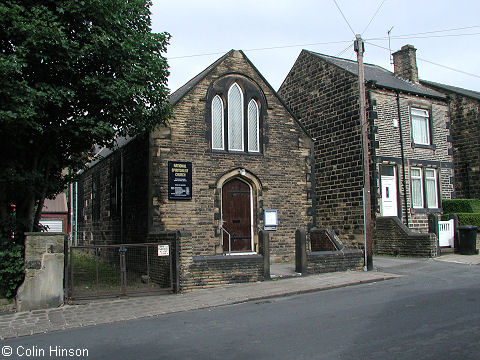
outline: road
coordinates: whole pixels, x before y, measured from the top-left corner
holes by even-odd
[[[66,351],[64,358],[115,359],[365,359],[480,359],[480,267],[429,260],[394,259],[377,257],[374,264],[382,271],[405,275],[397,279],[295,296],[180,313],[151,318],[76,329],[8,340],[2,343],[2,347],[9,346],[15,354],[3,359],[36,358],[59,359],[61,350]],[[67,356],[71,354],[79,353],[79,357]]]

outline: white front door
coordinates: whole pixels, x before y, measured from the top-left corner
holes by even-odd
[[[397,183],[396,178],[395,167],[391,166],[387,166],[383,173],[387,173],[390,175],[381,175],[382,205],[382,216],[398,216],[397,201]]]

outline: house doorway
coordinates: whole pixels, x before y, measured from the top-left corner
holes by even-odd
[[[222,190],[222,217],[223,227],[230,235],[230,240],[227,233],[223,232],[223,248],[225,253],[236,252],[253,252],[253,215],[252,190],[251,185],[238,178],[234,178],[223,185]]]
[[[382,216],[398,216],[397,193],[397,188],[396,171],[395,166],[387,166],[381,166],[381,177],[382,211]]]

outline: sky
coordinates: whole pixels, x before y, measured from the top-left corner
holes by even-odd
[[[152,13],[152,31],[157,32],[167,32],[172,35],[166,56],[170,67],[169,88],[173,92],[231,49],[242,50],[275,90],[279,88],[303,48],[323,54],[356,60],[356,54],[353,49],[354,34],[361,34],[365,42],[364,61],[391,70],[389,46],[393,53],[407,43],[417,48],[417,63],[420,79],[438,82],[480,92],[480,2],[472,0],[262,0],[153,0]],[[388,38],[390,29],[390,47]]]

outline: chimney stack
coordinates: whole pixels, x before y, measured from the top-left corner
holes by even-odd
[[[405,45],[399,50],[393,54],[394,68],[394,74],[399,77],[417,83],[419,82],[418,74],[418,70],[416,62],[416,49],[411,45]]]

